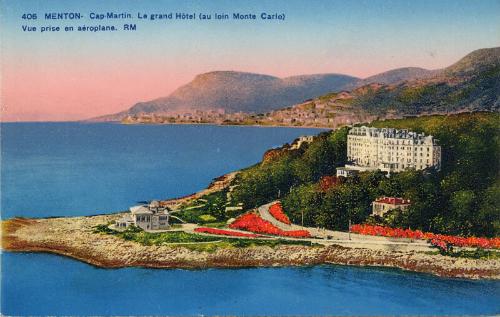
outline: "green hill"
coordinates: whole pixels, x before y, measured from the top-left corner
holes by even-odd
[[[236,186],[232,195],[234,203],[243,203],[246,208],[251,208],[278,198],[282,199],[286,211],[294,223],[300,223],[303,215],[305,225],[333,229],[347,230],[349,218],[354,223],[361,223],[370,220],[371,202],[379,196],[396,196],[411,199],[412,203],[409,211],[391,215],[388,219],[384,219],[387,225],[460,235],[500,236],[500,181],[498,177],[500,170],[500,115],[496,113],[464,113],[452,115],[439,115],[373,122],[371,126],[403,128],[431,134],[438,139],[442,149],[442,171],[419,171],[411,170],[395,174],[388,178],[380,172],[365,172],[341,184],[325,190],[318,183],[323,176],[334,175],[336,167],[345,165],[346,159],[347,128],[320,134],[312,143],[297,150],[289,150],[287,146],[281,148],[281,154],[242,171],[235,181]]]

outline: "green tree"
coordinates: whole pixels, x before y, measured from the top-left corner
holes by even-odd
[[[283,206],[292,223],[302,224],[302,217],[306,226],[316,226],[316,222],[314,218],[315,215],[321,206],[322,200],[322,195],[318,189],[318,185],[314,184],[309,184],[305,185],[301,185],[293,188],[287,196],[282,200]]]
[[[474,231],[483,233],[487,236],[500,236],[500,182],[496,182],[483,193],[484,197],[481,203],[478,211],[476,227]]]
[[[462,234],[469,235],[473,234],[473,224],[475,221],[475,214],[477,202],[476,201],[476,194],[471,190],[461,190],[463,191],[458,191],[452,194],[450,202],[451,211],[449,215],[449,230],[456,234]]]

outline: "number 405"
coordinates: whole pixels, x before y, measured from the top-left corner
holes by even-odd
[[[29,20],[36,20],[37,18],[37,14],[35,13],[26,13],[22,15],[22,19]]]

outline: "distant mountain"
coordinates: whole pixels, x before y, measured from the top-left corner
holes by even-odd
[[[477,50],[469,54],[451,66],[437,71],[428,71],[420,69],[400,69],[380,74],[364,80],[367,84],[349,91],[336,92],[321,96],[307,102],[266,114],[264,122],[273,122],[288,117],[309,119],[294,119],[297,125],[312,125],[306,121],[319,122],[324,126],[334,126],[353,123],[368,119],[398,117],[409,115],[462,112],[467,111],[500,111],[500,47]]]
[[[230,71],[216,71],[198,75],[189,83],[180,87],[168,96],[150,101],[137,103],[129,109],[114,115],[97,118],[99,120],[119,120],[129,115],[146,114],[159,114],[180,113],[198,110],[202,111],[223,110],[230,113],[235,112],[245,112],[254,113],[265,112],[294,104],[330,92],[344,89],[349,85],[358,81],[359,79],[351,76],[336,74],[329,74],[307,75],[284,78],[279,78],[267,75]]]
[[[216,71],[198,75],[189,83],[180,87],[167,97],[138,103],[123,112],[94,119],[98,121],[119,120],[129,116],[140,116],[144,114],[167,115],[198,111],[207,112],[215,110],[230,113],[242,112],[247,113],[266,113],[278,117],[280,121],[287,116],[291,118],[296,115],[310,113],[304,117],[317,119],[315,124],[326,124],[332,121],[334,115],[342,114],[339,122],[348,123],[357,118],[367,119],[374,116],[405,115],[481,110],[498,111],[500,107],[500,48],[488,48],[474,51],[449,67],[438,70],[429,70],[413,67],[395,69],[362,79],[346,75],[331,74],[306,75],[281,78],[267,75],[230,71]]]

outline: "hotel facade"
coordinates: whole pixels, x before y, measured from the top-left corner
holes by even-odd
[[[346,165],[344,169],[355,171],[379,170],[387,172],[399,172],[409,169],[421,170],[432,167],[440,171],[441,165],[441,147],[437,144],[437,140],[433,136],[415,132],[390,128],[376,128],[363,126],[361,127],[354,127],[349,131],[347,141],[347,157],[350,164]]]

